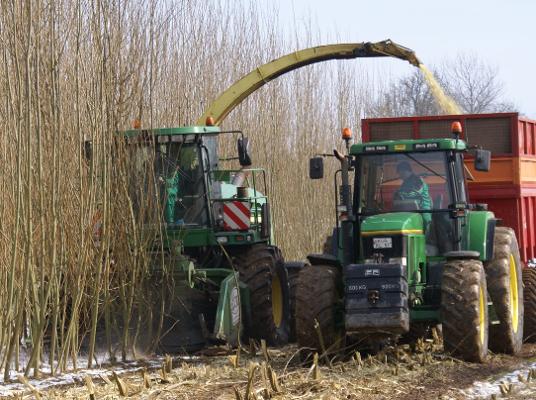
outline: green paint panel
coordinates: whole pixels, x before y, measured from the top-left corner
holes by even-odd
[[[464,235],[464,242],[467,243],[468,250],[478,251],[480,254],[480,261],[486,261],[487,247],[487,233],[489,220],[494,218],[494,214],[489,211],[468,211],[467,216],[467,222],[463,233]]]
[[[422,217],[419,213],[403,212],[396,212],[394,213],[387,213],[370,216],[364,219],[361,225],[361,229],[362,233],[367,232],[382,231],[423,231],[423,222]],[[416,233],[418,232],[411,232]]]
[[[407,265],[408,269],[408,283],[413,291],[419,293],[422,291],[422,282],[426,282],[426,271],[425,236],[422,234],[410,234],[408,237]]]
[[[422,321],[431,321],[440,322],[441,320],[440,313],[440,309],[426,306],[417,307],[410,309],[410,317],[411,323]]]
[[[350,149],[350,155],[356,155],[382,153],[390,153],[413,152],[426,151],[449,150],[457,150],[462,151],[467,149],[465,142],[461,140],[449,139],[419,139],[417,140],[392,140],[372,142],[362,143],[352,145]]]

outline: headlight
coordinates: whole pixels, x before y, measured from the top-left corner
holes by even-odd
[[[261,224],[262,222],[262,216],[260,214],[256,216],[258,217],[256,219],[255,217],[255,213],[252,213],[250,217],[250,222],[253,224],[258,223],[256,224]]]

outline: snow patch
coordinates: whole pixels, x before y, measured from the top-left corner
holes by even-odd
[[[476,381],[471,388],[460,391],[470,399],[488,399],[493,395],[501,396],[500,387],[501,383],[512,384],[512,389],[515,394],[525,396],[522,398],[536,398],[536,382],[534,381],[528,384],[520,381],[519,376],[526,378],[530,370],[536,367],[536,361],[521,368],[489,381]]]
[[[91,369],[78,368],[75,372],[71,363],[70,367],[71,372],[66,373],[55,376],[38,379],[28,379],[29,383],[38,390],[44,390],[67,385],[80,384],[84,385],[84,376],[99,377],[103,375],[109,376],[114,372],[119,375],[138,372],[145,368],[150,369],[156,369],[160,367],[164,361],[164,356],[160,356],[142,361],[137,361],[118,363],[112,365],[108,363],[104,365],[97,363],[99,367]],[[10,378],[11,383],[5,383],[0,378],[0,397],[11,396],[28,391],[28,388],[23,384],[17,381],[17,377],[24,373],[16,372],[12,372]],[[180,361],[195,360],[200,358],[195,356],[182,356],[174,359]],[[41,371],[43,375],[50,374],[50,365],[42,367]],[[80,365],[87,365],[87,359],[79,358],[77,364]]]

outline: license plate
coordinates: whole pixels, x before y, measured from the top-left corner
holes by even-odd
[[[373,248],[375,249],[379,249],[392,248],[392,238],[388,237],[389,238],[373,238]]]

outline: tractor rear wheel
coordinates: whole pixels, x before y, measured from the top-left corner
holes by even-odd
[[[489,348],[496,353],[516,354],[521,350],[523,339],[523,317],[524,313],[523,300],[522,265],[515,233],[511,228],[503,227],[497,227],[495,231],[494,246],[494,257],[485,268],[487,277],[488,291],[500,324],[490,326],[489,341]]]
[[[536,268],[530,268],[528,267],[523,269],[524,298],[525,315],[524,324],[525,340],[528,342],[536,342]]]
[[[443,338],[445,351],[470,362],[483,362],[487,356],[488,348],[488,317],[486,277],[482,263],[478,260],[466,259],[452,259],[445,262],[442,284],[442,298],[441,305]]]
[[[236,258],[236,264],[239,271],[241,280],[247,284],[250,292],[251,314],[250,326],[246,326],[246,333],[250,338],[263,339],[270,345],[283,345],[288,343],[290,323],[290,303],[288,277],[279,250],[263,245],[256,245]]]
[[[335,351],[340,347],[342,331],[337,327],[337,308],[341,299],[337,290],[341,278],[339,270],[335,267],[323,265],[308,265],[300,271],[296,296],[296,333],[298,345],[305,350],[302,354],[305,358],[315,352],[322,354],[324,349],[328,354]],[[323,342],[323,347],[320,341],[320,331]],[[319,326],[314,327],[317,321]]]

